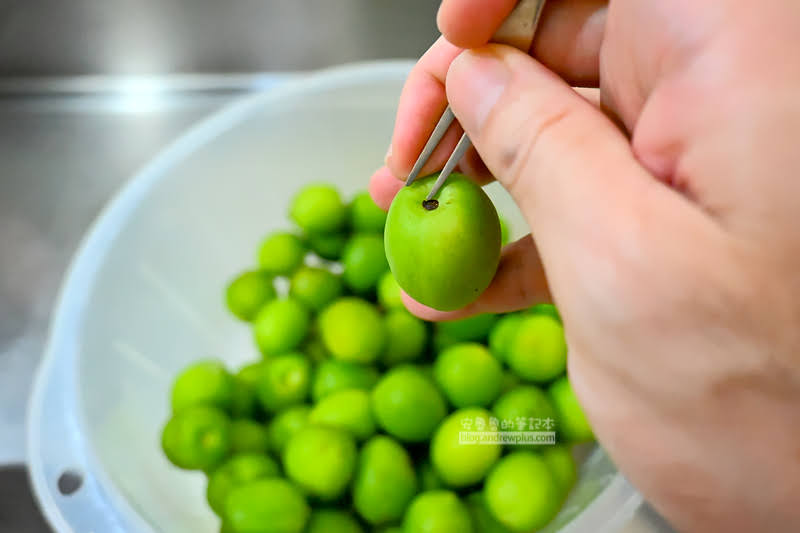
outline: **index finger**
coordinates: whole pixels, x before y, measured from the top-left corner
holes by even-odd
[[[437,16],[437,24],[442,34],[451,42],[463,48],[474,48],[488,43],[494,33],[511,12],[517,3],[517,0],[496,0],[488,2],[484,0],[442,0]]]
[[[386,164],[396,177],[405,178],[408,174],[447,105],[444,82],[450,64],[462,50],[440,37],[425,53],[411,71],[402,91],[398,107],[390,153],[387,157]],[[453,149],[462,132],[458,124],[454,123],[439,144],[420,174],[423,176],[441,167]]]

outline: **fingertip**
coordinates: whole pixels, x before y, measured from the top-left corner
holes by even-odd
[[[440,311],[418,302],[401,289],[402,299],[404,304],[409,312],[422,319],[436,322],[461,318],[470,314],[466,309],[462,309],[454,311]]]
[[[383,166],[374,173],[371,178],[368,189],[369,193],[373,200],[378,206],[387,211],[394,197],[403,186],[403,182],[396,178],[386,166]]]
[[[461,48],[474,48],[486,44],[491,38],[495,31],[516,5],[516,0],[496,0],[488,4],[483,0],[443,0],[437,15],[437,26],[444,37],[451,43]]]
[[[388,162],[390,169],[398,176],[408,175],[434,127],[447,106],[444,84],[445,77],[451,61],[462,51],[440,37],[422,57],[412,70],[404,86],[398,105],[395,126],[392,138],[392,152]],[[448,141],[455,133],[448,132],[448,138],[441,142]]]

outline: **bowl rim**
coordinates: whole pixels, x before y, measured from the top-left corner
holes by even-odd
[[[301,92],[339,88],[381,79],[403,81],[415,62],[408,60],[387,60],[346,64],[307,73],[298,73],[297,78],[283,81],[273,88],[235,100],[197,122],[162,149],[128,180],[121,187],[101,210],[83,237],[62,280],[50,324],[43,356],[37,367],[26,414],[27,428],[26,458],[33,492],[46,519],[55,531],[155,532],[154,526],[124,497],[121,490],[105,471],[92,446],[81,430],[83,423],[79,411],[79,335],[89,294],[98,271],[115,238],[143,197],[179,162],[246,118],[255,109],[280,102]],[[587,524],[597,533],[614,531],[631,518],[642,503],[642,497],[618,472],[610,484],[560,532],[576,533]],[[79,490],[68,496],[58,493],[57,482],[60,472],[73,468],[82,473],[83,483]],[[613,500],[615,511],[600,508],[605,500]]]

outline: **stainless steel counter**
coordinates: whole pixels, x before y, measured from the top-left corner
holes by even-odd
[[[212,72],[217,73],[312,69],[357,60],[396,57],[417,57],[436,37],[435,14],[440,3],[436,0],[71,0],[0,0],[0,73],[21,76],[94,74],[172,74],[178,72]]]

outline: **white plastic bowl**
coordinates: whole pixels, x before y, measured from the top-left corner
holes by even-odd
[[[232,275],[253,262],[258,241],[271,229],[286,227],[287,198],[307,181],[332,181],[348,194],[365,187],[370,174],[381,162],[390,136],[399,92],[411,64],[404,62],[385,62],[341,67],[305,77],[233,105],[192,129],[155,159],[120,192],[91,229],[71,267],[60,295],[47,350],[37,376],[30,407],[28,454],[34,489],[50,523],[58,532],[218,532],[218,522],[204,502],[203,474],[182,472],[168,465],[159,448],[160,430],[168,414],[168,391],[172,375],[191,361],[212,354],[234,365],[256,357],[250,332],[226,313],[220,292]],[[570,533],[615,531],[632,516],[642,499],[615,469],[600,449],[583,466],[580,481],[567,507],[549,530]],[[519,235],[526,231],[520,215],[502,189],[490,186],[492,196]],[[70,496],[60,493],[58,480],[67,471],[82,477],[82,486]]]

